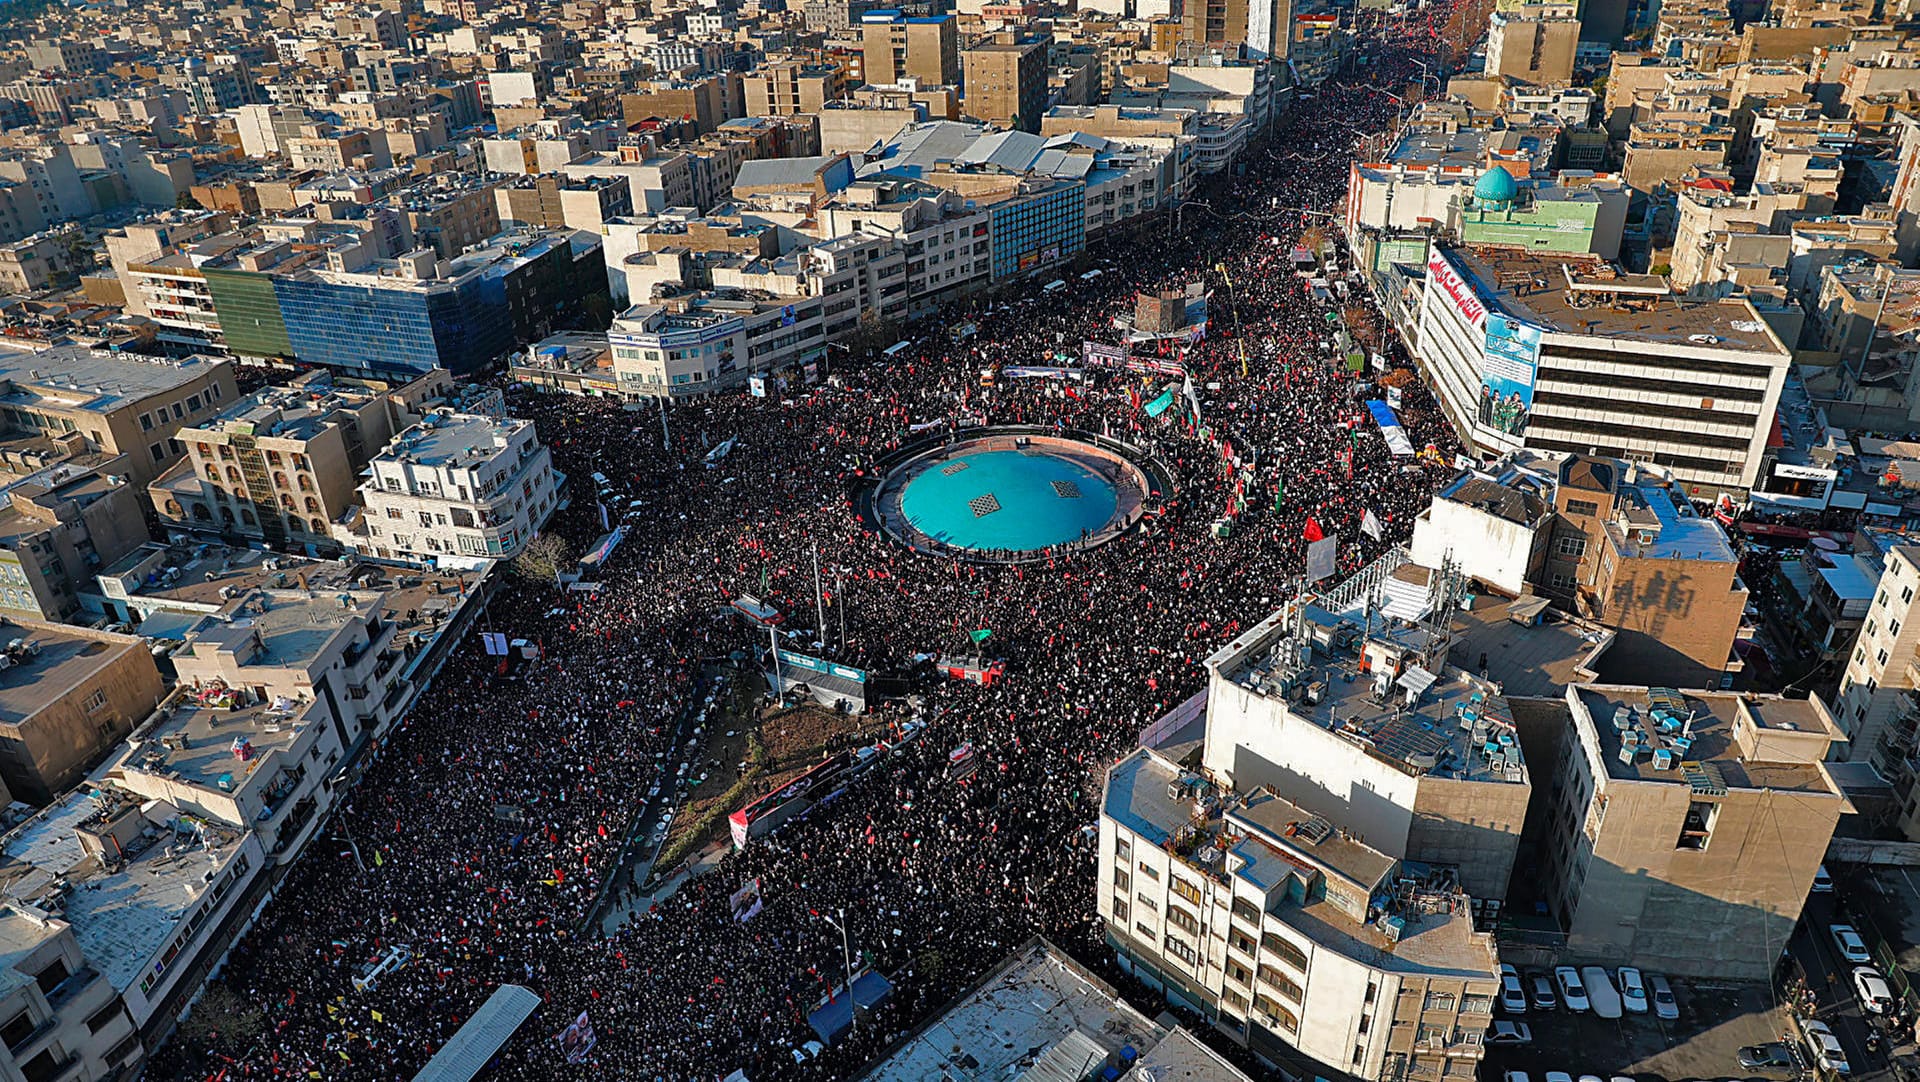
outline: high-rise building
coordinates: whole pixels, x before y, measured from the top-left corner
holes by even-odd
[[[1497,10],[1491,14],[1485,69],[1487,76],[1509,78],[1531,84],[1549,84],[1568,81],[1573,75],[1575,54],[1581,35],[1581,24],[1576,15],[1576,5],[1568,3],[1538,3]]]
[[[367,556],[459,566],[515,556],[538,532],[559,502],[559,489],[566,478],[553,469],[550,452],[540,442],[530,421],[437,411],[400,434],[370,465],[369,476],[359,488],[365,512],[335,532],[343,543]]]
[[[974,118],[1005,128],[1037,133],[1048,100],[1046,39],[1038,37],[1021,37],[1011,32],[1002,32],[995,40],[972,47],[963,53],[965,108]]]
[[[924,85],[955,85],[961,80],[961,74],[956,20],[951,16],[908,16],[898,9],[871,10],[861,16],[863,77],[868,84],[897,84],[909,77]]]
[[[1222,46],[1245,45],[1251,59],[1284,58],[1288,55],[1293,28],[1294,0],[1187,0],[1181,11],[1179,33],[1180,41],[1199,46]]]
[[[1575,958],[1682,975],[1760,981],[1774,971],[1848,800],[1824,764],[1839,733],[1821,699],[1790,700],[1775,696],[1588,684],[1569,686],[1557,711],[1571,716],[1571,728],[1560,730],[1558,762],[1553,764],[1546,859],[1539,878],[1542,895],[1567,936],[1565,953]]]
[[[1147,728],[1142,747],[1107,771],[1099,830],[1098,910],[1123,968],[1205,1018],[1271,1063],[1304,1068],[1316,1061],[1361,1079],[1471,1079],[1499,986],[1498,960],[1491,932],[1477,925],[1475,898],[1504,898],[1532,788],[1509,705],[1492,686],[1446,665],[1444,639],[1423,626],[1382,629],[1297,601],[1244,633],[1206,660],[1210,689]]]
[[[1712,500],[1724,493],[1744,494],[1756,480],[1792,354],[1746,299],[1692,301],[1677,297],[1659,276],[1628,274],[1597,258],[1487,247],[1431,251],[1414,352],[1441,406],[1468,449],[1487,457],[1525,448],[1627,458],[1669,473],[1689,498]],[[1488,172],[1475,187],[1475,202],[1499,204],[1515,197],[1516,185],[1503,169]]]

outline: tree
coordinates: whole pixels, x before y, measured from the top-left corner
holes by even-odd
[[[204,1047],[213,1047],[216,1043],[229,1047],[248,1045],[265,1031],[265,1010],[235,993],[223,980],[209,983],[187,1017],[179,1023],[180,1034],[189,1041]]]
[[[526,544],[510,566],[515,575],[531,580],[557,581],[558,574],[570,567],[573,562],[568,543],[557,533],[548,532],[538,535]]]

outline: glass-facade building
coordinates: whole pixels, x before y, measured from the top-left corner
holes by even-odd
[[[437,280],[402,280],[367,274],[336,274],[313,271],[278,274],[231,270],[209,271],[210,287],[231,351],[247,357],[285,357],[354,374],[406,377],[440,366],[459,376],[491,363],[521,344],[544,336],[579,314],[584,300],[607,289],[603,258],[597,240],[577,248],[565,234],[544,237],[482,267]]]
[[[992,278],[1002,279],[1024,274],[1074,256],[1085,246],[1085,185],[1076,181],[1060,183],[1031,195],[1017,196],[991,208],[992,254]]]

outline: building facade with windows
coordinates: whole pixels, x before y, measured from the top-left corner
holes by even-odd
[[[63,345],[37,353],[0,353],[0,430],[13,438],[41,438],[54,460],[86,452],[125,456],[127,481],[142,489],[184,453],[175,438],[180,427],[207,419],[238,398],[232,362],[202,355],[176,361]]]
[[[990,237],[992,244],[992,278],[997,281],[1038,272],[1077,255],[1084,248],[1086,225],[1086,185],[1076,181],[1022,181],[1013,194],[990,207]]]
[[[1567,936],[1563,959],[1718,979],[1763,980],[1773,973],[1784,941],[1791,935],[1837,823],[1850,804],[1824,763],[1840,734],[1822,700],[1579,683],[1564,692],[1571,734],[1559,742],[1541,878],[1547,903]]]
[[[47,804],[82,778],[158,703],[164,691],[158,670],[145,641],[138,637],[33,621],[0,622],[5,665],[0,667],[0,778],[14,799],[37,805]]]
[[[1487,458],[1524,448],[1625,458],[1670,475],[1692,499],[1713,500],[1723,493],[1743,497],[1758,478],[1766,443],[1792,354],[1746,299],[1694,301],[1676,296],[1659,276],[1627,274],[1596,258],[1495,248],[1435,249],[1428,254],[1425,290],[1418,317],[1417,360],[1449,420],[1471,452]]]
[[[125,481],[125,457],[87,454],[54,465],[8,488],[0,508],[0,612],[32,619],[60,622],[80,619],[86,606],[83,592],[101,568],[122,558],[148,541],[146,522],[137,491]]]
[[[308,374],[289,386],[266,388],[237,403],[207,424],[183,429],[180,436],[189,454],[150,487],[150,496],[163,521],[175,529],[263,541],[277,549],[288,545],[332,551],[338,546],[333,531],[355,505],[359,471],[411,417],[398,399],[372,387],[334,378],[328,370]],[[446,376],[438,369],[421,380]]]
[[[553,469],[550,451],[539,442],[532,422],[437,411],[401,433],[370,464],[370,476],[359,488],[364,510],[335,531],[341,543],[366,557],[461,566],[488,560],[513,558],[536,534],[558,504],[564,477]]]

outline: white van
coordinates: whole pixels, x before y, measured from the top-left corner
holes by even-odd
[[[1047,283],[1043,287],[1043,291],[1050,294],[1060,291],[1066,287],[1066,282],[1060,279],[1056,279]]]

